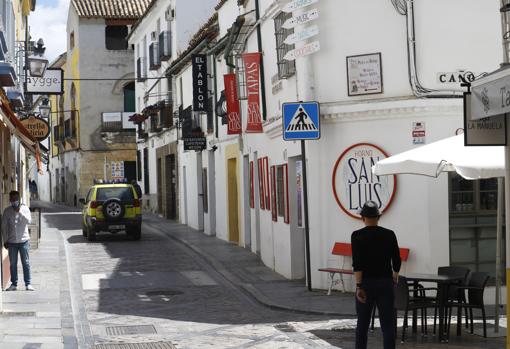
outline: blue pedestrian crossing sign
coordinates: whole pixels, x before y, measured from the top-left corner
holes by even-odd
[[[320,110],[318,102],[299,102],[295,103],[283,103],[283,136],[284,140],[295,140],[320,139]]]

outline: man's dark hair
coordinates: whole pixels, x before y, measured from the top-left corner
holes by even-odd
[[[11,192],[10,190],[9,197],[19,196],[17,197],[19,197],[20,195],[19,191],[13,190]]]

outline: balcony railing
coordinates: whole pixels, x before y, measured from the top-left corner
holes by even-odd
[[[136,113],[133,112],[106,112],[102,114],[102,132],[115,132],[128,131],[132,131],[136,130],[136,125],[129,121],[129,117]]]

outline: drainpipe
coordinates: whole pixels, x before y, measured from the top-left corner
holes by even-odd
[[[464,91],[460,90],[439,90],[429,89],[422,86],[419,81],[416,64],[416,45],[415,30],[414,7],[414,0],[406,0],[406,16],[407,36],[408,58],[409,79],[413,93],[417,98],[463,98]]]
[[[261,53],[260,76],[261,81],[260,86],[261,86],[262,114],[263,120],[267,119],[266,91],[265,84],[264,55]],[[260,17],[260,11],[259,0],[255,0],[255,9],[257,25],[257,38],[258,52],[263,53],[262,41],[262,37],[260,25],[259,21]]]

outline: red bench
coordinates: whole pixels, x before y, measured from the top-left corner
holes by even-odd
[[[332,290],[333,286],[340,282],[342,285],[342,292],[345,292],[345,283],[342,275],[353,275],[354,273],[350,264],[348,268],[346,268],[347,257],[352,257],[352,248],[350,243],[346,243],[336,242],[332,250],[332,255],[343,257],[340,268],[335,268],[331,267],[318,269],[319,271],[328,273],[330,282],[329,281],[328,293],[326,294],[330,295]],[[402,261],[407,261],[409,256],[410,249],[406,248],[400,248],[400,254]],[[335,274],[339,274],[340,280],[334,280]]]

